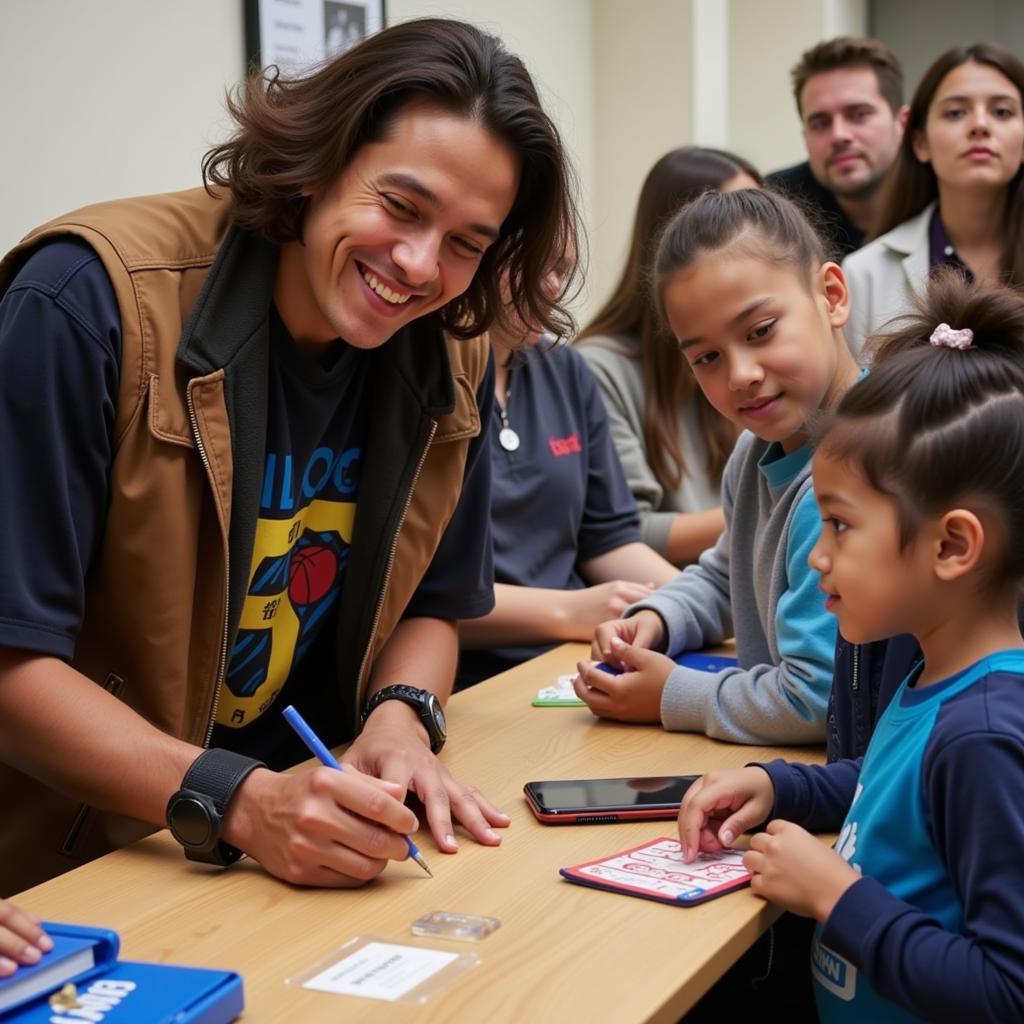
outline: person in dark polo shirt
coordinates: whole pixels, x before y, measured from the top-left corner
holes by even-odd
[[[808,157],[805,162],[768,174],[766,183],[798,199],[816,211],[833,247],[832,257],[840,259],[861,246],[877,217],[882,185],[896,157],[908,111],[903,102],[903,74],[897,57],[878,40],[855,37],[839,37],[819,43],[804,53],[792,71],[793,88]]]
[[[454,689],[462,689],[531,658],[558,642],[589,639],[596,625],[678,575],[678,568],[640,540],[639,513],[611,438],[607,414],[595,378],[576,350],[520,323],[490,329],[490,339],[497,367],[489,439],[492,478],[491,525],[494,547],[495,607],[488,615],[459,622],[461,655]],[[548,273],[544,284],[553,299],[562,294],[571,261],[567,259]]]

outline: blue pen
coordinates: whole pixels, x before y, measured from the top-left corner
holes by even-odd
[[[345,769],[323,743],[300,714],[293,706],[290,705],[283,709],[282,713],[286,720],[306,746],[317,758],[323,765],[341,771]],[[414,842],[409,836],[405,836],[410,858],[414,860],[432,878],[432,873]]]

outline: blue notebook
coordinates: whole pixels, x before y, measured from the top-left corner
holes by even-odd
[[[673,660],[679,665],[711,673],[716,673],[730,667],[738,667],[738,660],[733,657],[722,655],[710,654],[694,651],[687,651],[673,656]],[[596,667],[613,675],[622,674],[619,670],[603,662],[598,662]]]
[[[12,976],[0,980],[0,1017],[7,1024],[80,1024],[84,1021],[102,1020],[104,1024],[228,1024],[240,1015],[244,1005],[242,979],[235,972],[118,960],[119,938],[114,931],[44,921],[43,927],[54,943],[54,950],[44,955],[38,965],[18,968]],[[50,997],[68,982],[75,984],[79,1006],[61,1009],[50,1002]]]

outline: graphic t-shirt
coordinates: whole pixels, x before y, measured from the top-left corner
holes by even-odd
[[[116,454],[115,417],[120,382],[121,318],[113,287],[95,250],[75,238],[61,238],[41,246],[26,261],[0,302],[0,559],[0,645],[72,661],[81,624],[87,613],[87,576],[102,545],[110,501],[109,475]],[[279,326],[271,330],[266,470],[253,557],[247,566],[232,564],[231,571],[252,580],[237,640],[229,651],[231,678],[222,688],[217,710],[229,723],[215,727],[210,744],[248,753],[282,769],[309,755],[281,717],[278,710],[293,701],[329,746],[352,738],[338,693],[334,627],[357,499],[360,459],[372,410],[359,399],[369,389],[372,355],[337,345],[326,369],[308,359]],[[483,432],[470,442],[461,493],[451,519],[404,615],[454,620],[485,615],[493,606],[493,570],[489,516],[488,419],[483,415]],[[493,366],[477,388],[477,407],[489,408],[493,387]],[[245,712],[243,722],[230,721],[237,711]],[[378,445],[379,459],[394,455]]]
[[[291,701],[311,674],[309,653],[318,635],[333,618],[343,584],[355,516],[366,418],[363,400],[370,353],[337,342],[328,367],[320,366],[296,346],[274,309],[270,312],[269,413],[262,489],[247,592],[218,705],[213,745],[248,750],[254,737],[231,736],[248,728],[274,706],[287,683]]]

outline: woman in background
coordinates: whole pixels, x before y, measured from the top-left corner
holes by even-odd
[[[1024,192],[1021,187],[1021,166],[1024,155],[1024,65],[1011,51],[995,43],[976,43],[947,50],[926,71],[911,101],[909,116],[874,241],[847,257],[843,264],[851,296],[851,314],[846,337],[856,354],[864,339],[892,319],[910,311],[912,296],[921,293],[934,268],[950,264],[978,282],[1024,288]]]
[[[492,482],[491,506],[496,606],[487,616],[459,622],[461,656],[455,689],[461,689],[537,655],[557,642],[589,640],[596,625],[675,577],[678,569],[640,541],[637,511],[609,434],[607,415],[593,377],[577,352],[527,326],[513,312],[505,324],[492,326],[489,337],[497,366],[490,438]],[[545,287],[551,296],[563,295],[573,260],[568,256],[545,278]]]
[[[627,261],[620,280],[608,301],[576,339],[579,350],[596,377],[609,415],[612,437],[640,512],[642,540],[677,566],[692,561],[713,543],[724,527],[719,490],[722,470],[736,438],[736,428],[709,405],[649,300],[655,244],[662,227],[681,206],[710,188],[723,191],[760,187],[761,179],[756,169],[743,159],[720,150],[689,146],[670,151],[657,161],[646,178],[639,197]]]

